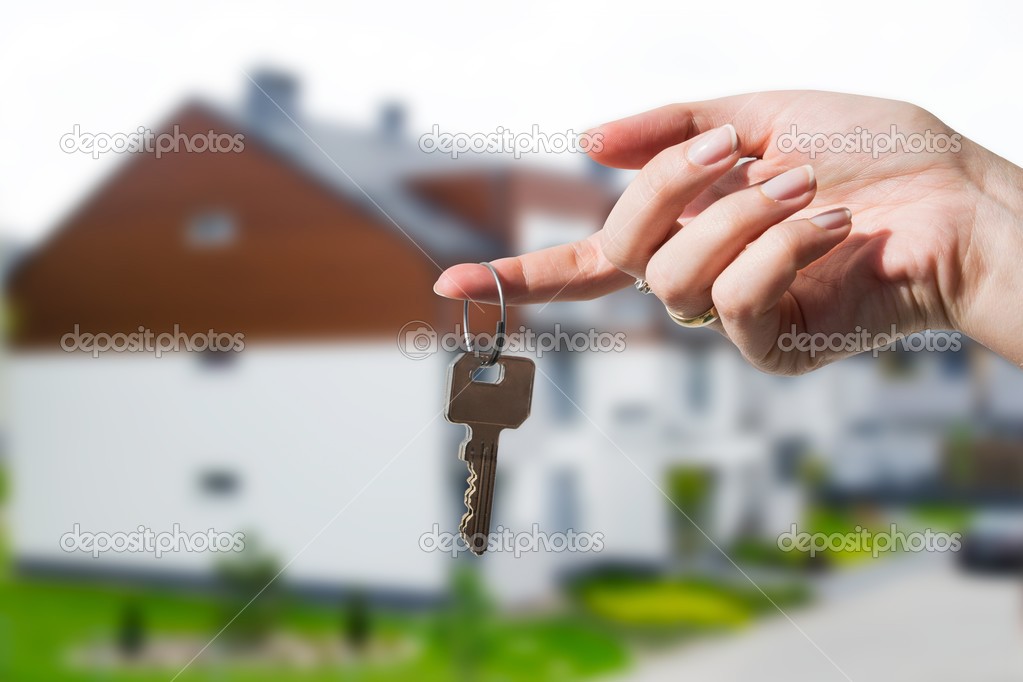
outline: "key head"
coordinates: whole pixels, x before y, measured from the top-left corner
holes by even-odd
[[[499,428],[515,428],[522,424],[530,413],[535,366],[529,358],[501,356],[496,362],[502,372],[499,381],[492,383],[473,380],[473,375],[480,367],[480,359],[472,353],[464,353],[454,360],[449,367],[448,384],[448,398],[445,411],[445,418],[451,423],[489,425]]]

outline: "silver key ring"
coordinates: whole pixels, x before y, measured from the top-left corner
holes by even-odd
[[[488,268],[494,276],[497,287],[501,312],[501,318],[496,327],[496,338],[494,346],[488,358],[480,363],[482,367],[491,367],[497,362],[503,350],[506,340],[506,307],[501,280],[495,268],[488,262],[479,263]],[[467,351],[479,355],[473,348],[472,337],[469,328],[469,299],[464,301],[463,312],[463,330],[465,343]]]

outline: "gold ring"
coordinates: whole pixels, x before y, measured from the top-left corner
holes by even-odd
[[[719,318],[716,307],[712,306],[708,311],[698,316],[690,318],[686,318],[676,314],[666,308],[669,317],[677,324],[683,327],[690,328],[697,328],[706,326],[718,320]]]

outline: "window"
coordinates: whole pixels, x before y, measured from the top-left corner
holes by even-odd
[[[632,425],[644,423],[652,417],[652,412],[649,405],[645,403],[635,402],[624,402],[615,406],[613,414],[615,419],[618,423]]]
[[[578,388],[579,381],[577,359],[573,355],[579,355],[562,349],[548,354],[545,358],[550,358],[547,369],[550,380],[554,387],[552,392],[553,400],[551,404],[554,416],[561,422],[568,422],[578,418],[579,412],[577,405],[579,401]]]
[[[233,496],[238,492],[240,485],[239,478],[235,472],[222,469],[212,469],[201,472],[199,476],[199,487],[204,496],[212,498],[224,498]]]
[[[231,214],[225,211],[204,211],[193,217],[188,226],[188,241],[192,246],[204,248],[213,248],[226,246],[231,244],[235,241],[237,234],[236,222]]]
[[[580,522],[579,518],[580,500],[578,481],[574,472],[569,470],[559,470],[552,475],[550,486],[550,494],[552,521],[552,526],[558,532],[565,532],[578,528]]]
[[[808,450],[808,443],[801,437],[784,437],[774,443],[773,454],[773,472],[776,480],[787,483],[798,481],[805,462]]]
[[[201,368],[209,370],[219,370],[234,367],[239,360],[240,352],[233,350],[207,349],[197,353]]]
[[[705,350],[695,351],[691,362],[689,378],[686,386],[689,404],[694,413],[705,414],[709,409],[711,401],[712,381],[709,353]]]
[[[970,347],[964,344],[957,350],[947,349],[949,350],[937,351],[939,356],[943,373],[946,377],[956,379],[964,378],[968,376],[970,368]]]

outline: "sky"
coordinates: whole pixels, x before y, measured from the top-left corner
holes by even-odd
[[[11,3],[0,27],[0,238],[27,245],[44,235],[124,159],[114,154],[93,157],[62,152],[58,141],[76,125],[91,132],[128,132],[157,124],[185,98],[194,94],[230,103],[243,95],[247,72],[265,65],[293,71],[303,79],[302,108],[308,115],[371,126],[382,102],[397,99],[409,106],[408,129],[418,134],[435,124],[446,131],[528,130],[534,123],[547,131],[580,131],[592,125],[663,104],[769,89],[808,88],[853,92],[909,100],[932,111],[958,131],[1017,163],[1023,163],[1023,142],[1015,128],[1023,116],[1018,70],[1023,61],[1023,43],[1017,36],[1022,10],[1017,3],[930,3],[913,6],[871,1],[856,3],[794,2],[661,3],[633,1],[625,3],[514,3],[442,2],[397,4],[332,2],[246,3]]]

